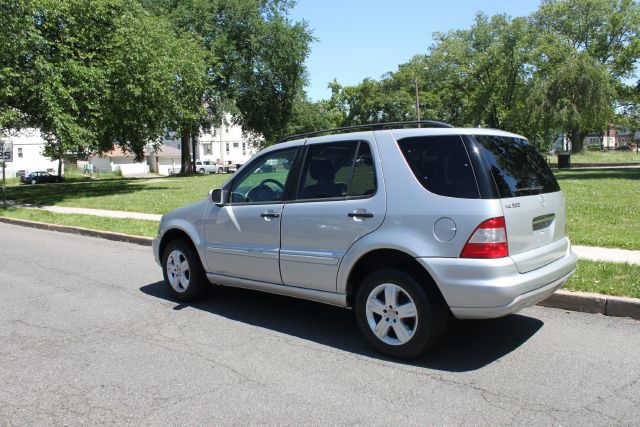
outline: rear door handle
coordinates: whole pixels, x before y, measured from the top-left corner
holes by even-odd
[[[348,217],[355,218],[373,218],[374,216],[374,214],[373,213],[369,213],[365,211],[355,211],[348,213]]]
[[[276,218],[280,217],[280,213],[276,212],[273,212],[268,211],[261,213],[260,217],[261,216],[263,218]]]

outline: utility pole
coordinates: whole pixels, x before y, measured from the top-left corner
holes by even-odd
[[[414,74],[415,95],[415,105],[416,119],[419,123],[420,119],[419,100],[418,84],[417,74],[417,72],[415,76]]]

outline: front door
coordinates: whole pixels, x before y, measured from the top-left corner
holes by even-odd
[[[253,161],[231,183],[229,201],[223,208],[211,203],[208,207],[205,217],[206,258],[209,272],[229,276],[278,284],[282,283],[279,266],[280,232],[286,183],[298,148],[295,147],[266,153]]]
[[[308,147],[295,200],[287,202],[283,211],[280,265],[283,283],[287,285],[332,292],[336,292],[336,278],[341,259],[352,245],[359,239],[375,230],[382,224],[386,211],[386,203],[373,135],[356,141],[349,135],[333,136],[319,139]]]

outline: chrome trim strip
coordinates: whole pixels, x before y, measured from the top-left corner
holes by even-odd
[[[206,250],[211,253],[219,253],[229,255],[236,255],[259,258],[264,258],[276,260],[278,259],[278,250],[276,249],[269,250],[262,248],[258,249],[248,248],[245,249],[241,248],[236,248],[220,247],[209,245],[207,245]]]
[[[337,265],[341,257],[340,255],[328,252],[313,252],[303,251],[281,250],[280,253],[280,261],[299,262],[328,265]]]

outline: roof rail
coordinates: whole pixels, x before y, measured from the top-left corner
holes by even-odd
[[[378,123],[350,126],[303,133],[288,136],[276,142],[280,143],[297,139],[304,137],[310,137],[324,134],[363,130],[382,130],[388,128],[399,128],[411,125],[420,127],[423,125],[428,128],[453,128],[450,124],[438,121],[428,120],[424,120],[420,121],[406,121],[394,122]]]

